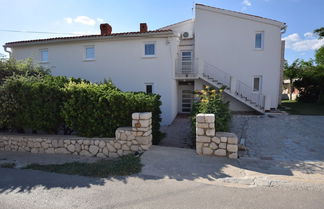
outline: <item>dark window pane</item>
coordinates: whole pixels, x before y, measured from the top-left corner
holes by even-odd
[[[146,85],[146,93],[151,94],[153,93],[152,86],[153,85]]]
[[[145,44],[145,55],[155,55],[155,44]]]
[[[262,48],[262,33],[257,33],[255,37],[255,48],[259,48],[258,49]]]
[[[253,90],[255,91],[259,91],[260,89],[260,78],[259,77],[255,77],[254,79],[253,86]]]

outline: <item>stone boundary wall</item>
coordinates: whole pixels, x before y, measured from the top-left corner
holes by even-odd
[[[116,130],[116,138],[90,138],[67,135],[25,135],[19,134],[15,135],[11,134],[0,134],[0,151],[16,151],[38,153],[51,153],[70,154],[88,156],[93,156],[103,158],[112,157],[116,157],[136,152],[142,152],[149,149],[152,144],[152,112],[146,112],[142,113],[132,113],[132,127],[121,127]]]
[[[234,159],[238,159],[238,138],[235,134],[226,132],[215,132],[215,114],[198,114],[196,117],[196,152],[200,155],[212,155],[222,157],[228,157]]]

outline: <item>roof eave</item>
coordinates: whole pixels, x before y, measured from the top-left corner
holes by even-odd
[[[101,36],[99,35],[94,37],[74,38],[59,39],[47,40],[31,40],[30,42],[18,43],[12,42],[14,43],[7,43],[2,47],[8,47],[10,48],[15,47],[26,46],[35,45],[50,44],[55,43],[74,42],[85,41],[89,41],[100,40],[98,41],[117,39],[138,38],[151,38],[149,37],[156,38],[164,38],[168,37],[175,36],[173,32],[174,31],[167,31],[163,32],[151,32],[135,34],[116,35],[106,36]]]
[[[233,11],[219,8],[208,6],[201,4],[196,4],[196,8],[208,11],[215,12],[236,17],[250,20],[264,23],[269,24],[282,28],[286,27],[286,23],[275,20],[254,15],[244,13],[240,12]]]

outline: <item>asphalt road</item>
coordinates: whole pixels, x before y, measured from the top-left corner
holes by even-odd
[[[188,209],[217,208],[225,208],[229,209],[234,208],[285,208],[305,208],[309,209],[314,208],[324,208],[324,190],[319,187],[290,187],[290,186],[242,188],[225,187],[220,185],[211,185],[188,180],[164,179],[145,175],[114,179],[101,179],[49,173],[38,171],[0,168],[0,209],[49,208],[58,208],[62,209],[81,208],[89,209],[100,208],[138,208],[142,209],[149,208],[177,209],[184,208]]]

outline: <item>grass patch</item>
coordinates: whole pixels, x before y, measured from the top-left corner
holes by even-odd
[[[54,164],[46,165],[32,164],[28,165],[23,169],[29,169],[45,171],[73,175],[87,176],[96,177],[123,176],[135,174],[141,171],[142,165],[140,161],[140,155],[135,156],[134,153],[130,155],[126,155],[115,159],[107,159],[99,160],[93,163],[88,163],[76,162],[61,164]]]
[[[284,100],[280,106],[279,109],[287,112],[290,114],[303,115],[324,115],[324,105],[313,103],[302,103],[294,101],[286,100]]]
[[[14,163],[2,163],[1,165],[0,163],[0,167],[3,168],[13,168],[17,165]]]

